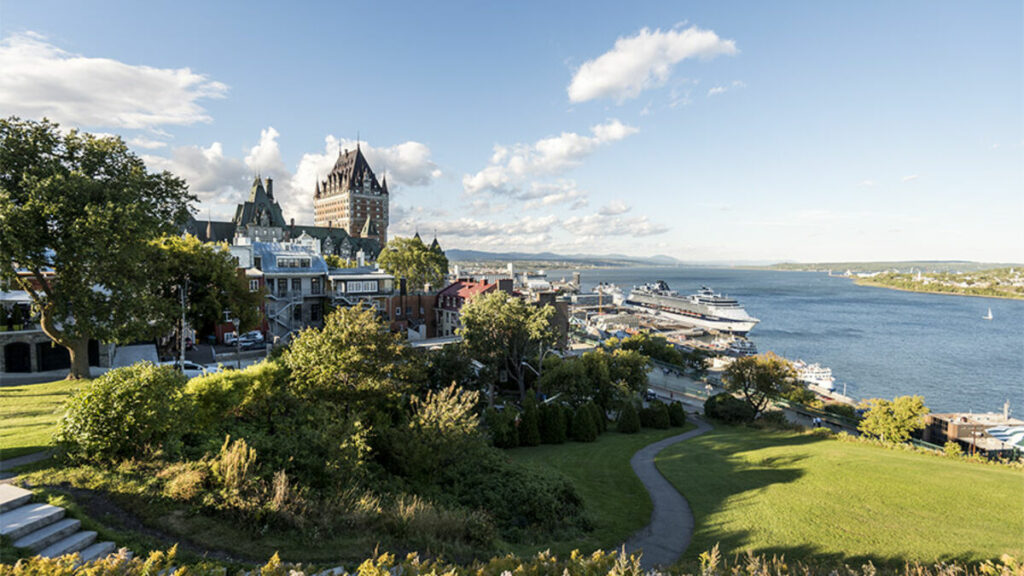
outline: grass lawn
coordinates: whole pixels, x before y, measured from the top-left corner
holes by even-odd
[[[611,430],[603,434],[593,443],[568,442],[564,444],[512,449],[508,453],[512,459],[520,463],[559,471],[572,481],[583,500],[594,525],[594,530],[580,539],[549,543],[542,546],[513,546],[509,551],[525,556],[548,548],[561,557],[576,548],[588,553],[596,549],[612,549],[618,547],[631,535],[650,521],[652,506],[648,495],[642,484],[631,469],[629,462],[634,453],[644,446],[670,436],[681,434],[693,428],[692,423],[683,428],[660,430],[644,429],[638,434],[620,434]]]
[[[664,450],[657,459],[658,468],[691,503],[697,527],[684,561],[719,543],[724,554],[749,550],[766,554],[784,554],[787,559],[844,560],[853,566],[869,559],[876,564],[895,565],[910,560],[929,562],[944,560],[975,561],[998,558],[1002,553],[1024,556],[1024,472],[1003,467],[984,465],[805,434],[722,427]]]
[[[0,459],[6,459],[47,449],[51,446],[51,437],[62,412],[63,404],[72,393],[84,385],[88,381],[75,381],[62,380],[48,383],[0,387],[0,421],[4,422],[0,430]]]

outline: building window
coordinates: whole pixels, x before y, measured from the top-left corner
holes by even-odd
[[[292,318],[296,321],[302,321],[302,308],[301,304],[296,304],[293,308],[293,313]]]
[[[257,269],[262,269],[262,261],[261,257],[257,256],[254,261],[254,267]]]
[[[399,306],[395,308],[395,316],[397,317],[402,315],[402,310],[401,306]]]
[[[267,279],[265,282],[267,288],[269,292],[273,293],[274,289],[274,280],[272,279]]]
[[[278,292],[279,296],[284,297],[287,295],[287,279],[281,279],[278,284]]]
[[[259,281],[255,279],[251,279],[249,282],[249,286],[250,292],[257,292],[259,289]]]
[[[318,303],[314,303],[310,305],[310,322],[319,322],[321,319],[321,305]]]
[[[302,290],[302,282],[300,278],[293,278],[291,281],[291,287],[292,291],[296,294],[301,294]]]
[[[321,286],[321,280],[318,278],[311,278],[311,293],[314,295],[319,295],[322,293]]]

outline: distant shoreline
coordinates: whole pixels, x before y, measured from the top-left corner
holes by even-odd
[[[850,278],[855,284],[860,286],[875,287],[905,292],[951,296],[997,299],[1004,300],[1024,300],[1024,297],[1008,295],[987,295],[953,292],[904,288],[873,282],[869,279],[861,278]]]

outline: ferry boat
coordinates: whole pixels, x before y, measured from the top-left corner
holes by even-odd
[[[594,287],[593,292],[601,295],[601,300],[604,305],[609,305],[621,306],[625,300],[622,289],[611,283],[600,283]]]
[[[798,360],[793,363],[799,381],[814,385],[829,391],[834,390],[834,385],[835,379],[830,368],[823,367],[816,363],[812,364],[808,364],[800,360]]]
[[[667,283],[662,280],[633,288],[625,303],[630,306],[657,315],[662,315],[686,324],[710,330],[716,330],[744,337],[759,321],[749,315],[736,299],[723,296],[703,285],[696,294],[685,297],[670,289]]]

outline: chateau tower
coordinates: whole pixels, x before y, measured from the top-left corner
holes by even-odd
[[[314,194],[314,219],[316,226],[343,229],[352,237],[377,239],[382,247],[386,243],[389,218],[389,193],[385,176],[379,183],[357,144],[355,151],[340,151],[337,161],[325,180],[317,182]]]

